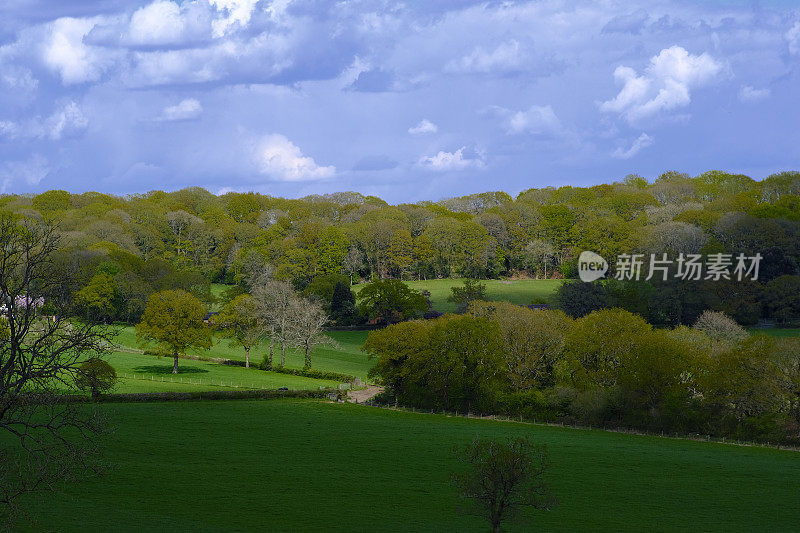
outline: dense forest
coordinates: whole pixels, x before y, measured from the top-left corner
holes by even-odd
[[[181,287],[208,301],[210,282],[246,285],[248,279],[269,264],[275,278],[289,281],[300,291],[322,275],[346,275],[350,280],[509,277],[568,278],[577,276],[576,261],[581,250],[592,250],[609,259],[623,253],[760,253],[763,257],[758,280],[676,283],[600,281],[588,287],[566,284],[559,295],[562,306],[571,316],[582,316],[594,309],[617,306],[642,315],[652,324],[673,325],[693,323],[704,309],[722,310],[744,325],[766,319],[787,325],[800,319],[800,172],[782,172],[758,182],[746,176],[711,170],[696,177],[667,171],[652,182],[633,174],[618,182],[588,187],[533,188],[512,197],[504,192],[489,192],[437,201],[392,205],[378,198],[350,192],[285,199],[262,194],[233,192],[218,196],[198,187],[169,192],[157,191],[120,197],[94,192],[72,194],[57,189],[36,195],[7,194],[0,197],[2,209],[55,223],[61,236],[60,266],[73,274],[73,294],[84,291],[81,303],[100,293],[111,300],[104,310],[108,320],[138,322],[151,292]]]

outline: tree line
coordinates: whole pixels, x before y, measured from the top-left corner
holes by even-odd
[[[619,308],[598,310],[576,319],[559,310],[533,310],[505,302],[473,301],[465,315],[445,315],[434,320],[402,322],[370,333],[363,348],[377,360],[371,374],[388,387],[381,401],[432,410],[500,414],[583,425],[637,428],[650,431],[796,443],[800,424],[800,339],[751,335],[724,313],[706,310],[693,325],[667,329],[655,328],[640,316]]]
[[[157,191],[120,197],[93,192],[76,194],[55,190],[36,195],[7,194],[0,197],[0,208],[35,219],[55,222],[62,238],[59,266],[75,284],[68,289],[76,296],[75,307],[101,309],[107,321],[139,322],[150,293],[180,288],[208,302],[211,282],[238,284],[245,290],[254,265],[271,264],[276,279],[290,282],[295,290],[304,291],[320,277],[344,276],[350,284],[361,280],[460,277],[483,279],[514,275],[544,278],[569,278],[577,276],[577,255],[583,250],[593,250],[611,261],[620,253],[761,253],[764,258],[759,279],[734,295],[728,290],[701,287],[709,302],[745,324],[765,318],[787,322],[798,319],[797,305],[765,304],[776,286],[797,287],[800,270],[800,172],[782,172],[758,182],[746,176],[712,171],[693,177],[676,172],[665,172],[651,183],[633,174],[618,182],[588,187],[550,187],[525,190],[513,198],[504,192],[488,192],[433,202],[391,205],[377,197],[343,193],[287,199],[252,193],[228,193],[219,197],[197,187],[171,192]],[[684,315],[663,320],[690,325],[699,315],[688,310]],[[738,297],[750,302],[736,308]]]

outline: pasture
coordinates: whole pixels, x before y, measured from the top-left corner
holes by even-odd
[[[501,280],[492,279],[480,281],[486,285],[486,295],[488,300],[497,301],[507,301],[520,305],[526,305],[541,302],[551,302],[556,289],[561,285],[562,280],[549,279],[539,280],[526,279],[520,280]],[[464,279],[430,279],[432,280],[409,281],[404,282],[410,287],[418,291],[426,290],[430,291],[433,309],[440,312],[451,312],[455,310],[455,304],[447,301],[452,287],[462,285]],[[352,287],[353,291],[357,293],[365,284],[357,284]]]
[[[20,530],[97,531],[236,531],[257,529],[264,531],[485,531],[482,520],[456,513],[456,493],[447,480],[457,464],[451,453],[452,445],[465,445],[477,436],[527,436],[549,446],[553,466],[548,478],[561,504],[552,511],[537,513],[529,526],[510,524],[507,531],[645,531],[786,531],[795,529],[800,518],[800,503],[793,488],[800,474],[800,452],[524,424],[407,413],[349,404],[297,400],[237,401],[102,404],[117,428],[106,440],[106,458],[113,466],[103,477],[70,484],[56,495],[35,495],[23,501],[38,520],[34,526],[21,524]]]
[[[338,346],[317,346],[312,353],[312,367],[317,370],[337,372],[353,375],[365,380],[369,369],[375,364],[359,349],[366,339],[368,331],[328,331],[328,335],[337,342]],[[244,349],[231,346],[229,340],[215,335],[214,344],[210,350],[193,349],[187,352],[191,355],[245,361]],[[121,328],[115,340],[117,344],[135,350],[139,349],[136,339],[135,327],[129,326]],[[289,349],[286,355],[286,368],[301,369],[303,365],[303,352]],[[263,342],[251,350],[250,357],[251,365],[258,365],[268,350],[268,343]],[[274,360],[276,366],[280,361],[280,351],[276,345]]]
[[[173,358],[121,352],[113,352],[104,358],[118,372],[119,380],[112,392],[124,393],[135,392],[190,392],[222,388],[259,388],[274,389],[285,387],[293,390],[308,389],[316,389],[320,387],[336,387],[338,383],[330,381],[233,366],[189,359],[179,359],[179,375],[172,375]]]

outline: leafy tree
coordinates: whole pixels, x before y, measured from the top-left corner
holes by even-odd
[[[330,312],[333,320],[340,324],[347,325],[351,324],[357,319],[356,300],[355,295],[347,283],[337,282],[334,288],[330,305]]]
[[[553,370],[556,364],[562,357],[566,335],[572,325],[572,319],[560,310],[532,310],[506,302],[484,302],[478,301],[471,304],[469,311],[473,316],[482,316],[498,323],[502,335],[507,374],[513,388],[519,390],[548,387],[554,384]]]
[[[427,309],[427,303],[422,295],[417,291],[410,288],[402,281],[389,279],[376,281],[367,285],[360,290],[357,296],[363,313],[373,318],[377,318],[386,323],[392,323],[418,316]]]
[[[173,374],[178,374],[178,358],[191,348],[200,348],[209,349],[212,344],[211,330],[204,321],[206,313],[205,307],[198,299],[187,292],[179,289],[157,292],[150,296],[141,322],[136,326],[137,337],[143,346],[154,343],[165,353],[174,356]]]
[[[568,281],[559,286],[556,292],[555,298],[558,307],[571,317],[578,318],[584,316],[596,310],[612,307],[613,304],[609,296],[602,283],[597,281],[589,283],[577,281]]]
[[[775,278],[767,283],[764,290],[764,301],[770,316],[775,318],[780,322],[786,324],[793,324],[800,323],[800,276],[792,276],[786,275]]]
[[[533,444],[529,439],[520,437],[501,442],[489,439],[475,439],[472,444],[462,449],[455,448],[454,452],[458,459],[467,466],[467,470],[453,473],[451,477],[452,484],[458,489],[460,498],[466,503],[464,511],[486,519],[494,532],[500,532],[502,521],[518,518],[525,509],[550,509],[558,504],[545,481],[545,476],[551,465],[546,446]]]
[[[257,345],[263,333],[263,326],[259,323],[257,303],[249,294],[242,294],[235,298],[223,307],[219,314],[215,316],[215,326],[222,335],[231,338],[231,345],[243,347],[245,354],[245,367],[250,368],[250,351],[253,346]]]
[[[90,315],[103,319],[107,319],[115,314],[115,291],[114,280],[107,274],[102,273],[94,276],[85,287],[76,293],[76,304],[84,308],[88,317]]]
[[[117,381],[117,375],[115,370],[110,364],[103,360],[95,357],[88,360],[82,363],[76,376],[75,381],[78,388],[85,391],[90,391],[92,399],[97,399],[100,393],[105,392],[112,389]]]
[[[456,304],[456,313],[465,313],[471,302],[477,300],[481,300],[485,299],[486,285],[475,279],[465,279],[461,287],[455,286],[450,289],[452,294],[448,297],[448,301]]]

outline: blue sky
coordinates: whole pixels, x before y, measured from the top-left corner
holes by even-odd
[[[794,2],[572,1],[504,2],[453,0],[431,2],[264,0],[133,1],[129,0],[3,0],[0,15],[0,192],[36,192],[55,188],[125,194],[198,185],[215,192],[251,190],[288,197],[353,189],[398,203],[495,190],[515,193],[531,187],[592,184],[617,180],[632,172],[651,178],[668,169],[696,174],[711,168],[745,173],[759,179],[780,170],[800,170],[800,5]]]

